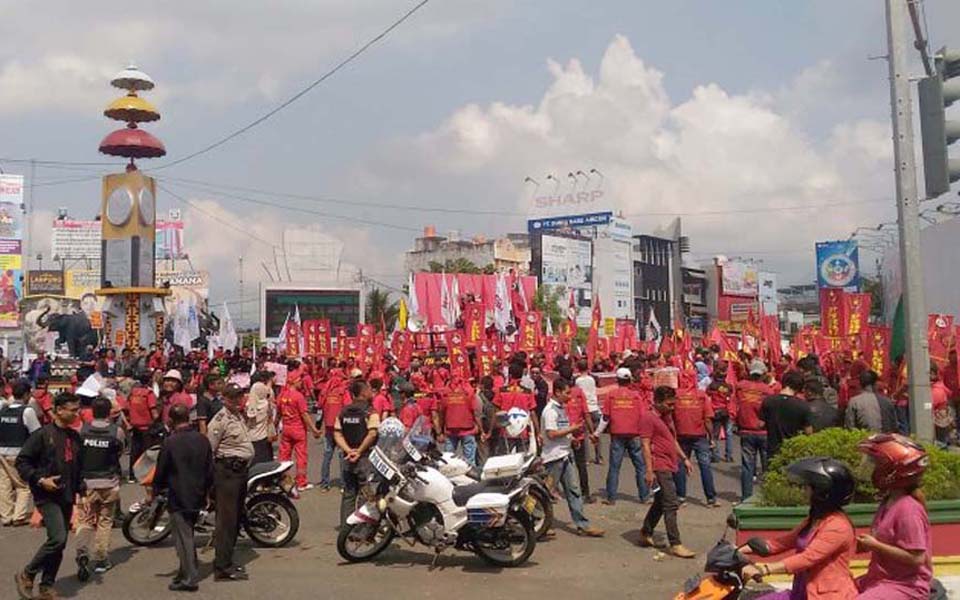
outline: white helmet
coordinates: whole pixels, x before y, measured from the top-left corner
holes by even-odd
[[[507,414],[507,421],[505,428],[509,437],[515,438],[520,436],[527,428],[530,420],[529,413],[524,409],[517,407],[512,407]]]
[[[381,422],[378,427],[378,438],[385,439],[393,438],[402,439],[406,433],[406,429],[401,420],[395,417],[389,417]]]

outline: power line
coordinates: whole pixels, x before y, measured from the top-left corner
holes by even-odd
[[[422,0],[384,30],[310,84],[273,109],[248,124],[201,149],[176,160],[158,166],[154,170],[164,169],[187,161],[211,151],[248,131],[267,120],[299,99],[342,69],[384,38],[427,4],[431,0]]]

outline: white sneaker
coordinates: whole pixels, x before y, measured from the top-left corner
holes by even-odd
[[[307,483],[306,485],[301,488],[299,488],[299,491],[307,491],[315,488],[316,486],[315,485],[311,483]]]

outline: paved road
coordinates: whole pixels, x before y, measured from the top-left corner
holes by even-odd
[[[592,504],[586,508],[594,523],[608,531],[605,539],[579,539],[569,527],[569,516],[565,503],[556,506],[560,529],[555,539],[539,544],[528,565],[514,570],[493,570],[473,555],[452,551],[443,554],[434,570],[429,569],[433,556],[424,546],[410,548],[397,542],[373,564],[343,565],[334,545],[339,493],[314,490],[305,493],[297,504],[301,518],[301,529],[294,544],[284,549],[258,549],[241,539],[239,558],[246,565],[252,579],[244,583],[214,583],[211,575],[212,549],[200,551],[203,577],[200,593],[184,596],[192,598],[243,599],[283,597],[287,599],[324,597],[368,598],[387,593],[391,599],[413,598],[422,599],[534,597],[543,593],[557,599],[594,597],[659,599],[673,597],[684,581],[702,566],[702,553],[711,547],[724,531],[724,520],[738,488],[737,467],[731,464],[716,464],[717,481],[723,503],[717,510],[703,507],[699,478],[694,475],[690,490],[691,502],[680,511],[680,527],[685,543],[701,554],[695,560],[683,560],[661,555],[655,550],[637,548],[635,542],[646,507],[637,503],[629,461],[621,471],[621,498],[615,507]],[[172,597],[166,588],[178,564],[171,542],[150,549],[132,548],[115,529],[112,556],[116,569],[83,585],[76,578],[72,537],[65,558],[57,588],[63,597],[131,600]],[[42,540],[42,533],[33,529],[0,529],[0,598],[15,598],[11,575],[27,561]],[[315,445],[310,448],[312,480],[318,478],[320,448]],[[124,506],[142,495],[136,485],[123,487]],[[606,466],[590,466],[593,487],[604,478]]]

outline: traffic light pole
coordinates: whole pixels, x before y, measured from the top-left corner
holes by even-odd
[[[919,198],[917,187],[910,85],[906,62],[907,44],[904,33],[907,0],[886,0],[886,18],[888,41],[888,57],[896,182],[902,289],[906,329],[906,353],[909,381],[909,406],[911,433],[923,441],[933,441],[934,437],[929,369],[929,362],[922,266],[920,253]]]

